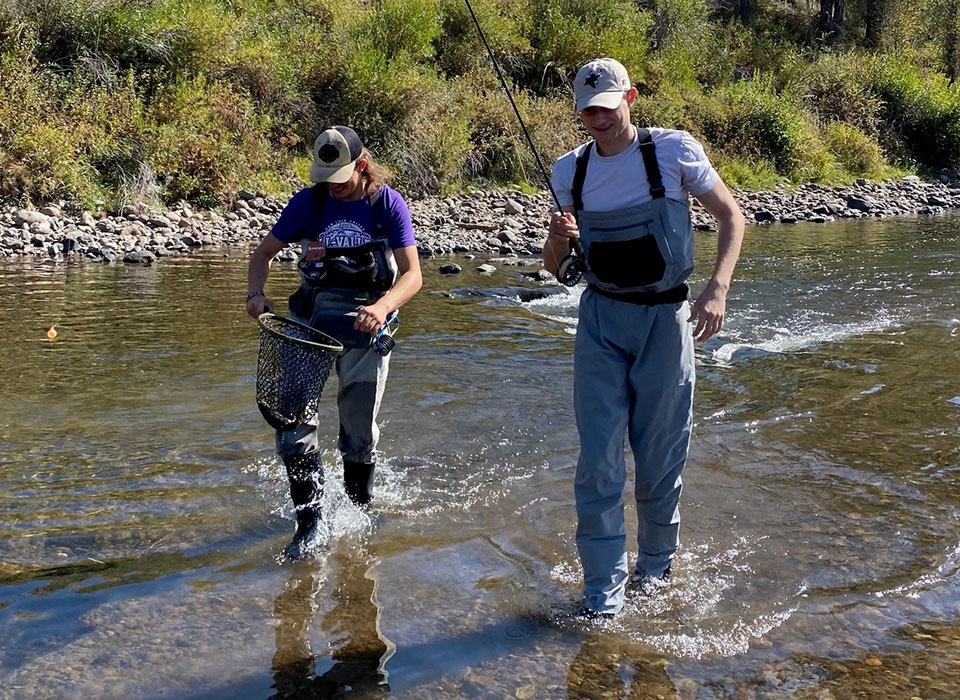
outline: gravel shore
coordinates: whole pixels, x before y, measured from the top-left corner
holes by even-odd
[[[150,264],[163,257],[183,255],[201,247],[254,246],[273,226],[285,202],[242,191],[228,211],[199,211],[184,203],[159,211],[142,204],[124,206],[117,214],[98,216],[86,211],[78,212],[62,205],[50,205],[37,209],[6,208],[0,211],[0,259],[86,260],[107,263]],[[506,191],[478,190],[456,197],[429,197],[409,202],[422,256],[470,253],[509,255],[537,255],[541,252],[552,199],[547,192],[534,195]],[[748,221],[759,224],[827,223],[836,219],[912,215],[936,216],[951,208],[960,208],[960,180],[943,176],[937,180],[923,180],[918,175],[875,183],[861,180],[848,187],[830,187],[810,184],[794,189],[734,193]],[[698,229],[712,230],[713,219],[695,203],[691,214]],[[295,259],[296,251],[291,247],[280,253],[280,259]]]

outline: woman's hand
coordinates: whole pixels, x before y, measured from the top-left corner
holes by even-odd
[[[390,310],[382,305],[379,301],[371,305],[359,307],[356,319],[354,325],[354,329],[360,331],[370,333],[376,333],[383,325]]]
[[[246,301],[246,310],[249,315],[255,319],[263,313],[273,311],[274,305],[273,301],[268,297],[264,295],[257,295]]]

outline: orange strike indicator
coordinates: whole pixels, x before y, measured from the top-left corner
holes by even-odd
[[[56,324],[52,325],[46,332],[48,339],[53,340],[57,337],[58,334],[56,330]]]

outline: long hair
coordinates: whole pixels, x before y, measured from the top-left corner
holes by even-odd
[[[366,165],[361,175],[364,194],[369,197],[374,195],[381,187],[387,184],[392,179],[393,175],[392,171],[388,168],[375,160],[370,152],[367,148],[363,148],[360,159],[366,161]]]

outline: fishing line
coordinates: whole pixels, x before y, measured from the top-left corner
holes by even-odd
[[[466,5],[510,103],[516,116],[528,144],[535,158],[538,167],[550,191],[558,212],[562,214],[563,210],[548,174],[516,104],[499,64],[494,55],[476,14],[469,0],[465,0]],[[566,286],[572,286],[578,283],[582,277],[585,270],[582,247],[578,239],[570,239],[572,252],[562,259],[557,268],[557,279]]]

